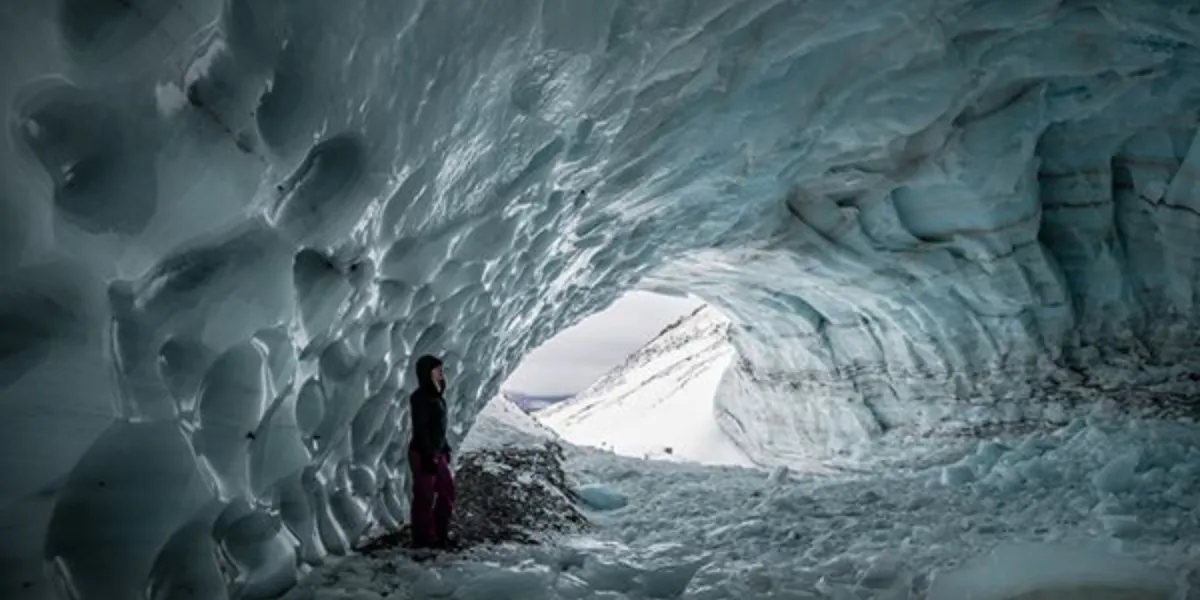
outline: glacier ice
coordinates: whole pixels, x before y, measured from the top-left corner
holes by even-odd
[[[634,286],[694,293],[730,315],[736,356],[717,397],[721,423],[759,463],[782,463],[905,428],[1062,418],[1073,406],[1040,407],[1045,389],[1136,384],[1147,366],[1183,363],[1196,346],[1197,107],[1200,12],[1167,0],[1109,2],[902,0],[879,2],[552,0],[493,3],[427,1],[67,0],[0,4],[0,90],[6,125],[0,151],[0,447],[5,485],[0,495],[0,596],[124,599],[193,588],[264,597],[290,581],[282,565],[343,553],[365,526],[403,521],[403,405],[395,400],[410,385],[409,356],[441,351],[454,380],[453,420],[467,426],[525,351]]]
[[[622,508],[628,504],[628,499],[617,490],[602,484],[594,483],[580,486],[575,490],[583,504],[594,510],[603,511],[616,510]]]
[[[1139,454],[1135,452],[1127,452],[1115,457],[1094,475],[1092,481],[1094,486],[1098,491],[1112,494],[1129,491],[1135,484],[1135,474],[1140,458]]]
[[[955,570],[935,574],[930,584],[929,600],[1001,600],[1027,598],[1045,598],[1068,599],[1139,598],[1168,600],[1177,598],[1177,583],[1171,574],[1151,568],[1135,560],[1090,549],[1063,546],[1022,544],[999,548],[990,555]]]

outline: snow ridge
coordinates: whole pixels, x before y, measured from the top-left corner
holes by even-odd
[[[728,346],[729,321],[710,307],[702,306],[667,326],[653,339],[576,396],[569,404],[586,400],[590,397],[601,395],[607,390],[628,385],[625,379],[629,377],[638,377],[643,384],[657,375],[645,375],[641,373],[652,363],[656,363],[667,353],[674,355],[684,346],[703,341],[701,354],[708,354],[704,350],[711,350],[723,345]],[[675,365],[684,365],[702,360],[695,355],[679,355]],[[664,373],[672,370],[669,365],[655,364],[657,370]]]
[[[571,400],[537,413],[537,418],[569,441],[597,446],[624,454],[673,460],[693,460],[712,463],[750,465],[746,456],[720,428],[714,415],[713,394],[733,352],[728,340],[729,321],[712,307],[701,307],[665,328],[660,334],[599,380]]]

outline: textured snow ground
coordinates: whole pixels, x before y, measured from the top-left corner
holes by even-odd
[[[714,416],[714,393],[734,353],[725,335],[729,321],[712,309],[705,307],[657,336],[621,365],[571,400],[538,412],[537,419],[568,441],[576,444],[599,447],[630,456],[741,466],[753,465],[748,457],[719,426]]]
[[[545,548],[492,548],[471,557],[417,565],[399,556],[375,558],[350,557],[321,569],[288,596],[294,598],[374,600],[380,598],[528,599],[549,598],[789,598],[983,600],[1027,598],[1188,598],[1185,582],[1200,564],[1200,430],[1195,423],[1129,420],[1101,409],[1087,421],[1059,429],[991,440],[964,440],[946,449],[944,462],[858,476],[802,476],[782,470],[769,474],[754,470],[641,460],[570,445],[569,468],[580,483],[601,485],[629,499],[625,508],[591,514],[597,531]],[[481,416],[469,444],[526,443],[542,435],[536,423],[494,402]]]

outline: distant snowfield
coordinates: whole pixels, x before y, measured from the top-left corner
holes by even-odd
[[[1200,427],[1193,423],[1131,420],[1123,415],[1098,411],[1092,418],[1055,430],[991,440],[961,440],[937,463],[848,476],[802,477],[786,473],[636,459],[567,444],[568,470],[579,485],[589,485],[626,500],[620,509],[591,513],[595,531],[547,546],[494,548],[417,565],[401,554],[376,558],[353,556],[328,563],[285,597],[291,600],[467,599],[514,600],[686,598],[696,600],[836,599],[841,600],[1113,600],[1117,599],[1196,600],[1200,582]],[[463,448],[540,443],[554,436],[518,408],[498,398],[480,415]]]
[[[724,337],[725,319],[713,309],[704,307],[654,339],[622,365],[571,400],[535,413],[537,419],[571,443],[606,449],[627,456],[720,465],[753,466],[748,457],[718,426],[713,410],[714,393],[732,356],[732,349]]]
[[[606,308],[583,319],[529,352],[505,382],[505,390],[519,391],[521,395],[538,397],[571,396],[602,376],[629,354],[655,338],[662,327],[697,309],[703,303],[695,299],[673,297],[634,289],[623,295]]]

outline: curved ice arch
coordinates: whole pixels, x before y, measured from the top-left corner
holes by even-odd
[[[440,351],[453,375],[452,418],[467,425],[523,353],[634,285],[695,293],[731,316],[737,355],[717,399],[721,423],[755,459],[767,464],[864,443],[889,430],[1040,417],[1039,392],[1057,378],[1178,359],[1195,347],[1196,194],[1197,14],[1168,2],[1116,1],[1093,6],[1037,0],[1004,3],[891,2],[528,2],[141,0],[120,3],[67,0],[0,5],[0,96],[7,111],[0,153],[0,379],[3,530],[0,595],[120,599],[189,589],[266,596],[291,581],[287,566],[342,552],[373,522],[393,527],[404,519],[404,402],[414,353]]]

